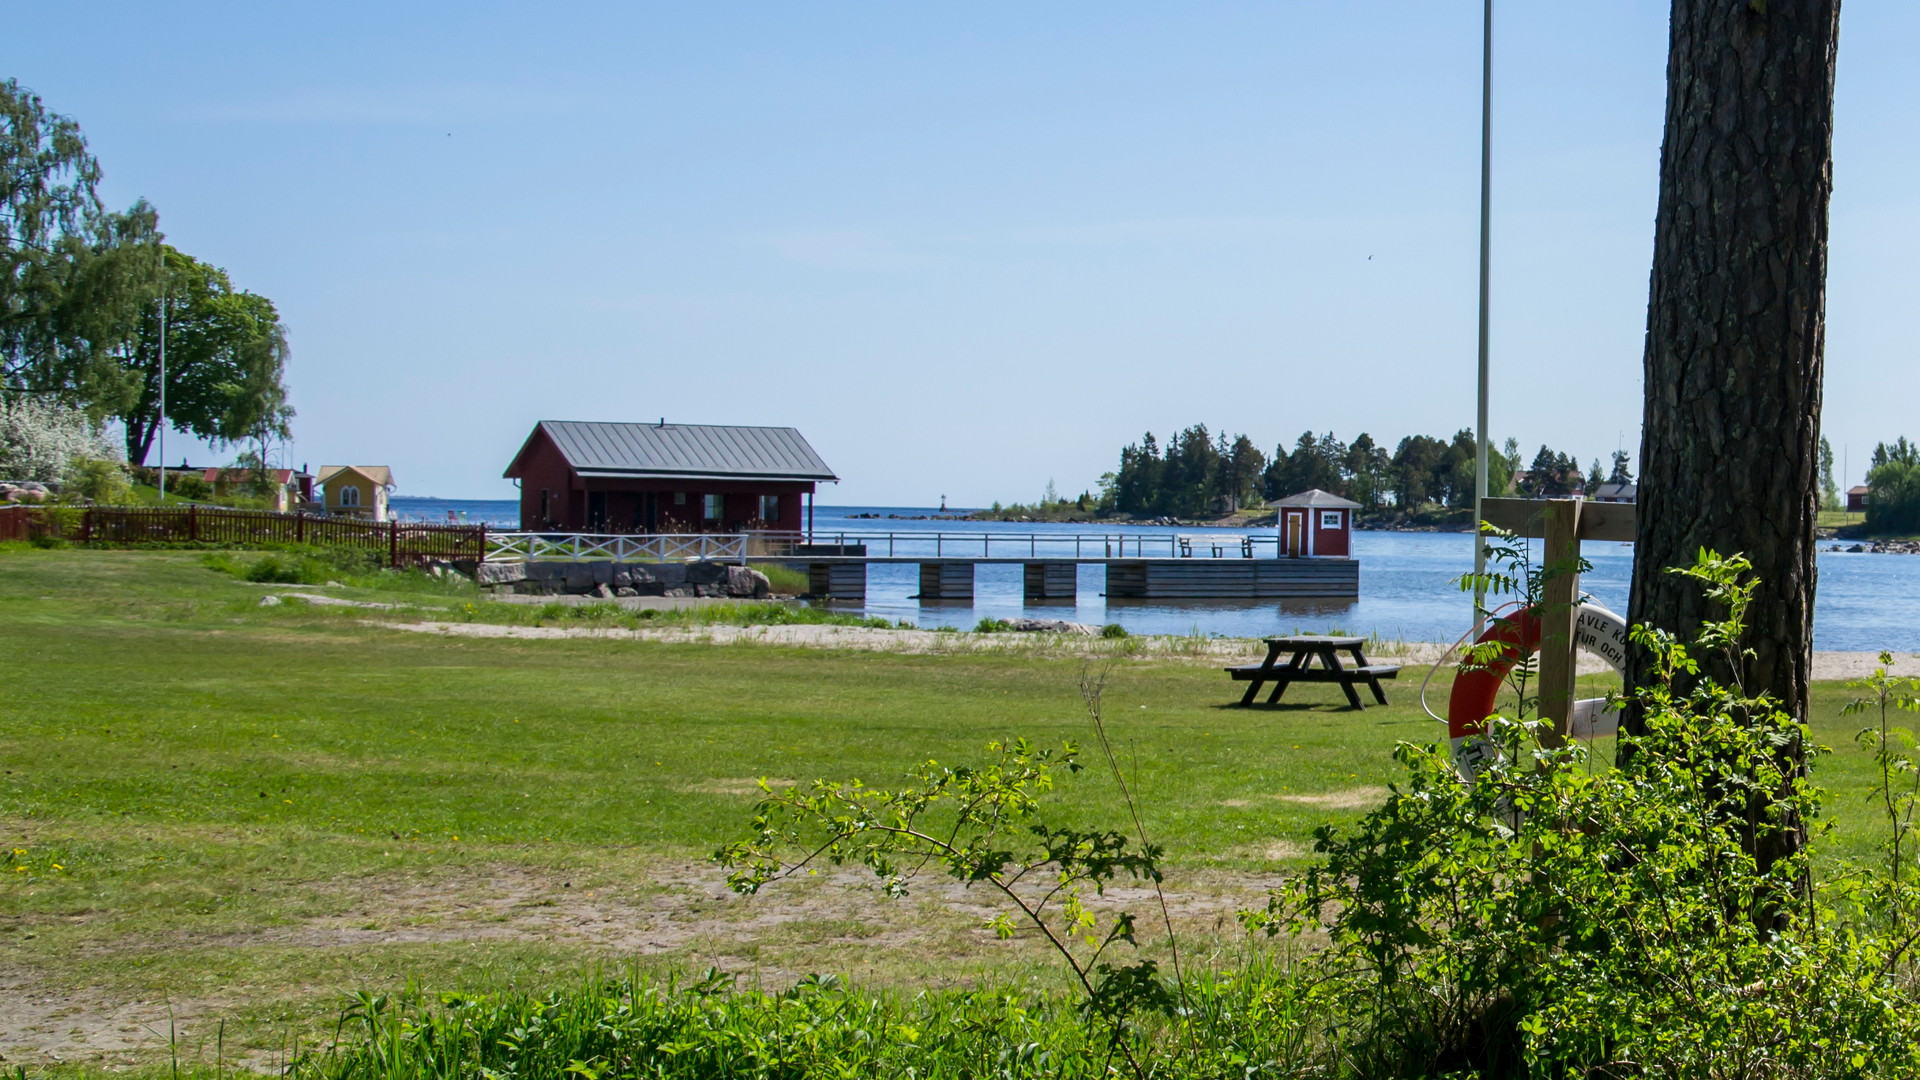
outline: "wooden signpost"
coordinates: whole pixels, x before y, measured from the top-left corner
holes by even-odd
[[[1636,504],[1591,502],[1580,499],[1534,500],[1490,497],[1483,502],[1482,517],[1488,523],[1520,536],[1544,540],[1541,565],[1550,572],[1543,586],[1538,715],[1552,725],[1551,737],[1541,740],[1549,749],[1563,746],[1569,736],[1575,676],[1575,626],[1579,589],[1578,561],[1582,539],[1632,542],[1637,532]]]

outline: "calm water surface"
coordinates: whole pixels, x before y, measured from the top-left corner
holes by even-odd
[[[1410,640],[1451,641],[1471,623],[1471,604],[1453,583],[1472,563],[1472,542],[1467,534],[1355,532],[1354,551],[1362,566],[1358,601],[1108,601],[1103,595],[1104,569],[1096,565],[1082,565],[1076,602],[1023,603],[1020,565],[980,565],[976,571],[976,595],[971,604],[923,603],[909,598],[918,591],[918,568],[912,564],[874,564],[869,567],[867,612],[924,626],[970,627],[981,618],[1024,615],[1098,624],[1116,622],[1134,632],[1245,636],[1332,630]],[[1824,549],[1818,558],[1820,576],[1815,617],[1816,649],[1920,651],[1920,556],[1852,554]],[[939,513],[925,508],[819,506],[815,513],[816,540],[838,531],[1029,535],[1124,534],[1131,536],[1205,535],[1205,529],[910,520]],[[450,510],[458,520],[504,528],[517,528],[517,503],[510,500],[444,500],[395,497],[390,503],[404,519],[444,522]],[[1583,552],[1594,567],[1581,583],[1599,602],[1623,614],[1627,611],[1632,545],[1589,542]]]

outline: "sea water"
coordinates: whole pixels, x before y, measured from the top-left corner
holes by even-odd
[[[981,564],[976,568],[975,597],[971,602],[922,602],[912,598],[919,588],[917,564],[870,564],[864,612],[925,627],[971,627],[983,617],[1038,617],[1096,624],[1116,623],[1135,633],[1254,637],[1283,633],[1336,631],[1411,641],[1452,641],[1472,624],[1472,602],[1456,583],[1472,567],[1472,538],[1467,534],[1357,531],[1353,535],[1354,553],[1361,563],[1360,594],[1357,600],[1220,601],[1110,600],[1104,596],[1104,567],[1082,564],[1075,601],[1024,602],[1021,567],[1017,564]],[[1920,555],[1846,553],[1834,542],[1821,543],[1814,629],[1817,650],[1920,651]],[[1202,528],[964,521],[930,508],[816,506],[813,532],[822,542],[841,532],[1055,535],[1202,536],[1211,532]],[[517,528],[518,504],[511,500],[447,500],[395,497],[390,504],[403,519],[443,523],[450,519],[505,529]],[[1593,569],[1582,577],[1581,588],[1604,606],[1626,615],[1633,545],[1588,541],[1582,550]],[[1231,534],[1273,531],[1242,529]]]

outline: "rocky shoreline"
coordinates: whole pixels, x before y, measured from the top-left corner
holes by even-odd
[[[1843,548],[1833,549],[1852,553],[1901,554],[1920,554],[1920,540],[1901,539],[1856,542]]]

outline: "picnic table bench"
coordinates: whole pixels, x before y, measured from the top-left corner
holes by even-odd
[[[1267,637],[1268,654],[1262,663],[1232,666],[1225,669],[1233,680],[1251,682],[1239,704],[1251,705],[1264,684],[1270,681],[1275,684],[1267,701],[1269,705],[1277,702],[1288,686],[1296,682],[1339,683],[1351,705],[1358,710],[1365,707],[1356,687],[1364,683],[1380,705],[1389,703],[1379,680],[1397,678],[1398,665],[1369,664],[1363,653],[1364,638],[1315,635]],[[1353,666],[1344,665],[1338,655],[1343,650],[1352,656]],[[1281,655],[1288,652],[1293,655],[1285,664],[1279,662]],[[1310,666],[1314,658],[1320,659],[1320,667]]]
[[[1220,558],[1228,550],[1237,548],[1241,558],[1253,558],[1253,539],[1250,535],[1202,535],[1177,535],[1176,540],[1180,556],[1184,558],[1191,558],[1195,547],[1211,548],[1213,558]]]

